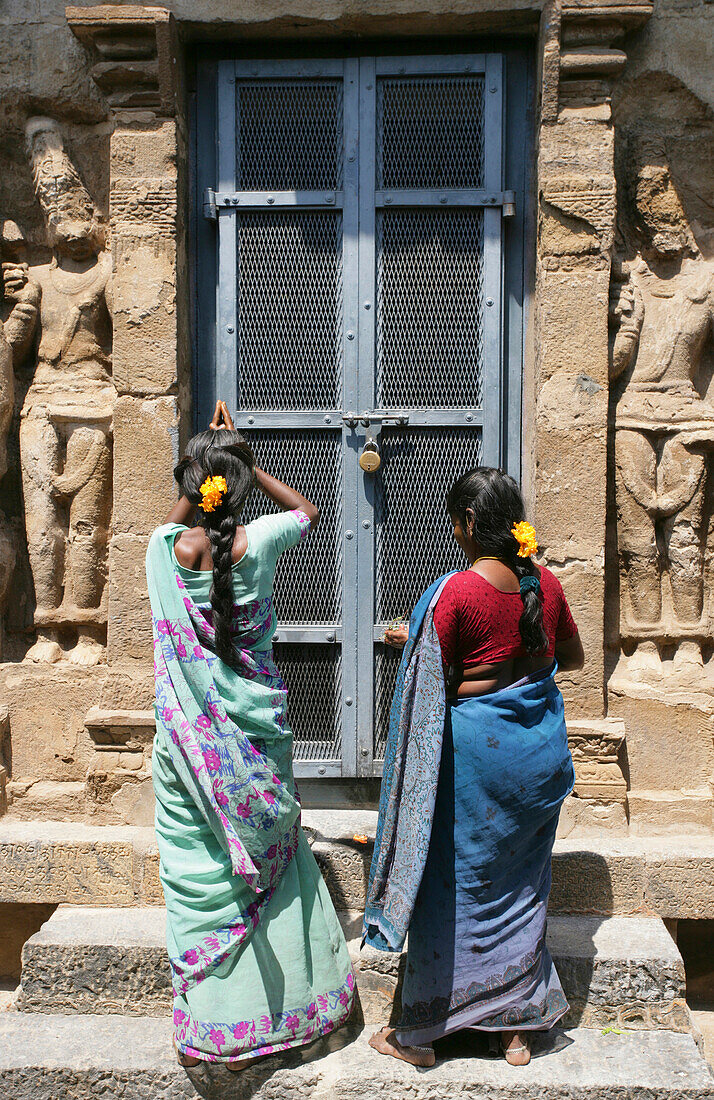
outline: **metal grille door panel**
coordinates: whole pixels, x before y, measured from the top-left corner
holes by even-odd
[[[483,76],[415,76],[380,77],[377,87],[377,188],[478,188],[483,186],[484,112]]]
[[[278,564],[275,586],[275,605],[279,622],[285,624],[340,624],[342,620],[343,557],[342,550],[342,475],[343,461],[341,433],[333,431],[305,431],[298,436],[293,430],[244,432],[260,463],[275,477],[299,489],[307,498],[319,502],[321,513],[320,526],[301,545],[299,551],[286,553]],[[248,521],[261,514],[278,511],[277,507],[256,491],[250,497],[243,518]]]
[[[483,267],[483,213],[479,210],[403,209],[381,211],[377,214],[376,235],[377,271],[377,405],[382,408],[418,407],[425,408],[481,407],[483,392],[483,332],[482,309]]]
[[[513,193],[503,190],[504,62],[500,54],[453,56],[211,61],[198,66],[197,126],[215,126],[215,144],[198,167],[204,216],[216,224],[214,301],[199,281],[198,312],[211,317],[210,386],[196,401],[204,409],[211,394],[227,400],[263,468],[315,501],[322,513],[319,528],[280,561],[274,589],[278,623],[274,652],[289,689],[288,718],[294,734],[296,774],[327,777],[377,775],[381,771],[399,655],[379,640],[388,621],[411,612],[420,594],[439,574],[465,565],[444,506],[448,489],[460,472],[479,463],[498,464],[503,460],[503,217],[513,210]],[[358,460],[367,443],[380,450],[378,471],[363,471]],[[255,492],[245,507],[245,522],[275,506]]]
[[[422,593],[435,578],[451,569],[466,567],[465,557],[453,538],[451,525],[446,510],[446,496],[457,474],[479,464],[481,457],[480,432],[451,429],[383,431],[381,443],[382,463],[376,482],[375,538],[376,622],[382,624],[400,616],[408,616]]]
[[[238,191],[337,189],[342,187],[344,152],[343,129],[343,79],[288,79],[237,80],[236,85],[236,116],[238,121],[236,147],[236,174]]]
[[[342,347],[343,342],[342,217],[335,212],[309,211],[262,211],[238,215],[237,277],[238,351],[238,403],[242,408],[285,410],[338,408],[341,398],[343,362]]]

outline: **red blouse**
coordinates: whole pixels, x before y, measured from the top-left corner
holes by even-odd
[[[497,664],[506,660],[526,656],[518,626],[523,609],[523,602],[519,592],[511,593],[501,591],[471,569],[455,573],[446,584],[434,611],[434,624],[439,638],[444,665],[468,668],[480,664]],[[540,574],[544,629],[548,637],[547,655],[553,656],[556,643],[575,636],[577,629],[565,597],[561,583],[551,571],[541,565]]]

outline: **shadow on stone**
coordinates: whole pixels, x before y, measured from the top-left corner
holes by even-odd
[[[268,1081],[277,1073],[307,1065],[314,1065],[314,1079],[305,1076],[300,1083],[311,1090],[318,1084],[320,1077],[320,1063],[328,1055],[348,1047],[355,1042],[361,1031],[361,1011],[357,1010],[350,1022],[338,1031],[303,1048],[256,1059],[254,1064],[235,1074],[220,1064],[204,1063],[197,1067],[185,1070],[186,1074],[201,1100],[248,1100],[260,1093]]]

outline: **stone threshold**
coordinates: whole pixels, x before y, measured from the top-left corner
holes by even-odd
[[[314,1100],[451,1100],[455,1096],[477,1100],[534,1100],[538,1097],[561,1100],[654,1100],[712,1100],[714,1081],[691,1036],[667,1032],[610,1032],[581,1028],[537,1038],[532,1062],[526,1070],[509,1067],[502,1058],[489,1057],[482,1035],[448,1041],[439,1047],[437,1065],[425,1071],[377,1054],[367,1046],[367,1031],[359,1035],[346,1029],[301,1051],[259,1061],[237,1076],[218,1066],[203,1066],[187,1072],[177,1066],[171,1047],[171,1020],[117,1016],[33,1016],[31,1020],[16,1012],[0,1015],[0,1093],[13,1100],[76,1100],[101,1094],[107,1100],[190,1100],[198,1096],[223,1100],[281,1100],[290,1097],[310,1097]]]

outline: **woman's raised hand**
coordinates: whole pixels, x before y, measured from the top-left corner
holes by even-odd
[[[234,430],[234,426],[231,415],[225,402],[219,399],[217,402],[213,417],[209,425],[209,429],[216,430],[223,429]]]

